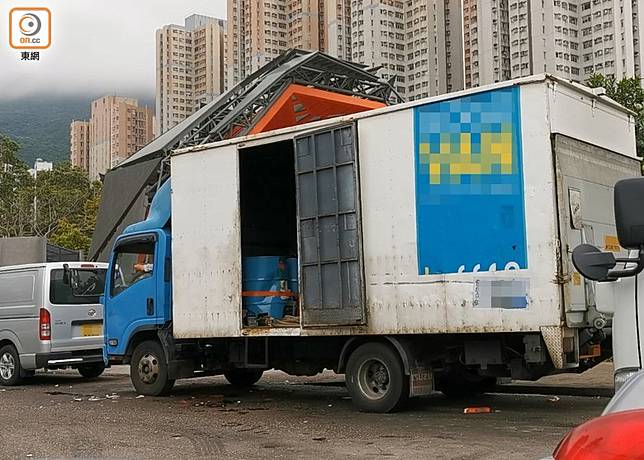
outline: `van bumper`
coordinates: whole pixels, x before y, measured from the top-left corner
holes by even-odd
[[[104,363],[102,351],[101,349],[89,350],[65,352],[59,352],[36,354],[35,358],[36,364],[36,368],[54,368],[72,366],[78,366],[86,364],[99,363],[97,362]]]

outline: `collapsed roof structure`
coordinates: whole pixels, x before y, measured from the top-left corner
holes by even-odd
[[[317,51],[311,52],[291,50],[271,62],[154,140],[105,175],[103,193],[89,255],[91,260],[107,260],[113,241],[128,225],[144,218],[148,203],[162,180],[169,175],[169,154],[174,149],[204,144],[230,138],[292,126],[403,102],[393,85],[393,81],[382,80],[375,75],[379,68],[368,69],[361,65],[338,59]]]

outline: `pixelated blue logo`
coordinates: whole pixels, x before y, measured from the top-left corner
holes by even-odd
[[[522,162],[519,87],[513,86],[446,101],[415,107],[416,206],[419,274],[491,271],[527,268]]]

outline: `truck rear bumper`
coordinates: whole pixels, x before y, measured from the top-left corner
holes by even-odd
[[[74,352],[60,352],[36,354],[35,359],[36,368],[52,368],[72,366],[77,366],[94,363],[104,362],[101,348],[93,350],[86,350]]]

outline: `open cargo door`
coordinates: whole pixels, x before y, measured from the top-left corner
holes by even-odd
[[[563,299],[566,309],[566,323],[568,327],[579,327],[594,326],[594,319],[601,317],[594,309],[595,303],[593,284],[584,279],[574,269],[571,258],[572,250],[580,244],[585,243],[595,245],[605,251],[611,251],[626,256],[626,252],[620,247],[615,226],[613,198],[613,186],[619,179],[640,176],[640,163],[637,159],[618,154],[591,144],[559,134],[554,134],[552,140],[555,162],[560,239],[564,257],[562,257],[559,277],[563,288]]]
[[[241,254],[240,231],[238,153],[236,145],[228,145],[209,151],[172,156],[172,261],[173,329],[175,338],[228,337],[239,335],[241,320]]]
[[[362,323],[364,318],[363,301],[364,297],[362,247],[359,209],[358,178],[354,126],[344,126],[296,138],[295,142],[297,202],[301,285],[300,290],[301,297],[300,302],[304,326],[335,325],[353,325]]]

